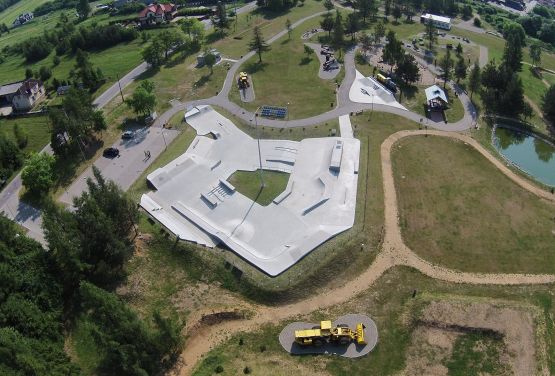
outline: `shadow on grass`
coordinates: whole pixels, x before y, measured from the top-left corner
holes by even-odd
[[[76,146],[67,154],[60,158],[56,158],[56,161],[54,165],[54,172],[55,180],[54,187],[65,187],[72,183],[75,177],[75,174],[80,165],[94,157],[97,151],[104,146],[104,142],[101,140],[95,140],[90,142],[80,150],[78,146]]]
[[[211,78],[211,74],[208,74],[204,75],[198,80],[194,82],[193,86],[196,88],[197,88],[201,87],[205,85],[209,82]]]
[[[246,64],[245,67],[245,71],[250,74],[253,74],[264,70],[268,64],[269,63],[264,62],[260,62],[256,61],[257,62],[251,62]]]
[[[299,64],[299,65],[303,66],[301,65],[308,65],[312,60],[312,58],[307,56],[306,56],[302,58]]]

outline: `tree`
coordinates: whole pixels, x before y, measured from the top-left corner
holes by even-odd
[[[205,34],[205,29],[204,24],[195,18],[185,18],[180,21],[182,31],[188,36],[194,40],[202,42]]]
[[[154,110],[156,103],[156,96],[154,93],[154,85],[150,80],[145,80],[136,88],[130,99],[126,100],[127,105],[138,115],[148,116]],[[212,55],[214,59],[213,63],[215,63],[215,57],[212,53],[208,55]],[[206,62],[206,57],[208,53],[205,57],[205,64]]]
[[[412,55],[408,54],[404,54],[398,63],[395,72],[397,76],[402,80],[403,84],[401,87],[401,93],[410,85],[416,82],[420,79],[419,67],[415,59]]]
[[[537,67],[541,62],[541,55],[542,51],[541,46],[539,43],[533,43],[529,48],[529,53],[534,67]]]
[[[476,27],[480,28],[481,26],[481,19],[477,17],[476,16],[473,20],[473,25]]]
[[[390,14],[391,12],[391,6],[392,0],[385,0],[384,3],[384,13],[387,18]]]
[[[102,112],[93,107],[91,95],[86,91],[76,88],[71,88],[67,94],[63,97],[61,109],[52,109],[49,113],[49,117],[51,124],[51,145],[56,155],[62,155],[68,152],[78,150],[85,146],[88,142],[93,139],[96,132],[100,132],[106,129],[107,125]]]
[[[41,195],[48,192],[52,185],[54,180],[53,167],[55,160],[52,155],[45,153],[33,153],[27,160],[21,174],[22,182],[26,189],[35,195]]]
[[[397,40],[396,35],[394,31],[390,30],[387,36],[387,42],[385,46],[384,46],[382,58],[392,66],[393,66],[403,58],[403,52],[401,42]]]
[[[355,8],[365,24],[366,20],[369,16],[374,14],[376,6],[375,7],[374,0],[357,0],[355,3]]]
[[[15,123],[13,129],[15,139],[19,148],[22,149],[26,147],[28,143],[28,134],[20,127],[18,123]]]
[[[291,39],[292,25],[292,24],[290,20],[291,19],[286,19],[285,25],[286,27],[286,29],[288,33],[288,38]]]
[[[551,122],[555,122],[555,84],[552,84],[543,96],[541,106],[542,111],[545,118]]]
[[[468,4],[465,4],[462,8],[462,19],[465,20],[469,20],[473,15],[472,7]]]
[[[482,85],[481,96],[486,111],[490,113],[495,113],[510,117],[518,117],[525,109],[524,91],[522,86],[522,82],[516,73],[512,71],[503,64],[497,65],[493,62],[489,62],[483,70],[481,76],[481,81]]]
[[[34,73],[31,68],[26,68],[25,73],[25,78],[28,79],[33,77],[34,75]]]
[[[457,45],[455,50],[457,55],[458,56],[460,57],[461,56],[463,52],[463,48],[460,42]]]
[[[179,47],[183,40],[182,36],[178,32],[173,29],[169,29],[161,32],[158,36],[161,45],[164,51],[164,58],[167,60],[170,52],[175,48]]]
[[[142,52],[143,59],[152,67],[157,68],[161,66],[163,62],[164,58],[164,49],[159,39],[154,37],[151,44],[145,48]]]
[[[266,43],[264,40],[261,32],[259,26],[255,26],[253,32],[253,38],[250,43],[249,46],[250,49],[256,51],[259,57],[259,63],[262,62],[262,53],[270,50],[270,48]]]
[[[361,32],[358,39],[361,49],[365,55],[366,55],[371,48],[372,46],[372,40],[369,34],[364,31],[362,32]]]
[[[465,79],[467,75],[467,66],[462,56],[459,56],[454,69],[454,74],[457,79],[457,84],[459,83],[461,79]]]
[[[80,49],[78,49],[76,55],[76,65],[75,63],[76,75],[75,75],[80,81],[75,82],[78,87],[80,83],[91,92],[93,92],[100,87],[104,79],[102,72],[99,68],[95,69],[91,62],[90,63],[88,54]]]
[[[331,35],[331,31],[333,30],[334,26],[334,21],[331,15],[332,14],[327,13],[325,14],[324,14],[323,18],[320,22],[322,29],[328,32],[328,37],[332,36]]]
[[[52,73],[51,69],[47,66],[41,66],[39,69],[39,75],[40,79],[44,82],[48,80],[51,77]]]
[[[313,51],[308,45],[304,45],[304,52],[307,56],[309,58]]]
[[[215,55],[214,54],[210,52],[206,52],[204,55],[204,64],[210,69],[210,73],[212,76],[213,72],[213,67],[216,63],[217,59]]]
[[[79,1],[76,7],[77,13],[78,13],[80,18],[84,19],[88,18],[89,13],[91,12],[91,8],[88,0],[79,0]]]
[[[506,41],[502,59],[503,61],[503,65],[512,72],[518,72],[521,70],[522,52],[522,48],[525,43],[525,32],[521,25],[513,22],[505,25],[503,30]]]
[[[481,71],[477,61],[475,62],[469,76],[468,83],[469,90],[471,91],[470,99],[472,100],[472,95],[473,97],[474,92],[479,91],[481,86]]]
[[[381,21],[377,23],[376,24],[374,28],[374,41],[376,44],[379,43],[386,34],[386,30],[384,25]]]
[[[427,22],[425,28],[425,37],[429,42],[429,50],[433,50],[433,46],[434,44],[437,40],[437,36],[436,29],[432,22]]]
[[[454,63],[451,57],[451,54],[449,49],[447,49],[446,53],[442,59],[440,61],[440,69],[441,67],[443,73],[441,75],[444,81],[444,89],[445,89],[447,81],[450,80],[452,73],[454,65]]]
[[[324,4],[324,6],[329,13],[334,7],[334,6],[331,0],[325,0],[323,4]]]
[[[392,15],[395,20],[396,23],[398,23],[398,19],[402,16],[401,8],[397,5],[395,5],[392,12]]]
[[[225,4],[224,4],[220,1],[218,1],[216,9],[216,13],[217,17],[213,22],[214,26],[221,32],[219,33],[223,33],[226,28],[228,28],[229,24],[229,20],[225,9]]]
[[[335,47],[338,48],[342,46],[344,42],[344,31],[341,14],[337,11],[336,10],[336,15],[334,23],[333,33],[332,37],[332,41]]]
[[[354,13],[349,13],[347,16],[345,23],[345,29],[346,33],[351,35],[351,38],[354,42],[356,34],[360,29],[360,26],[358,18],[358,15]]]

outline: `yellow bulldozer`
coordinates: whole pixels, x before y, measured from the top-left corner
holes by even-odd
[[[350,329],[347,325],[341,324],[332,328],[332,321],[321,321],[319,326],[316,326],[311,329],[299,330],[295,330],[295,342],[303,346],[321,346],[328,343],[343,345],[347,345],[353,342],[359,345],[363,345],[367,344],[364,337],[364,331],[365,327],[362,323],[358,323],[355,330]]]
[[[245,89],[249,87],[250,85],[248,78],[248,76],[246,72],[240,72],[239,75],[238,79],[238,83],[239,89]]]

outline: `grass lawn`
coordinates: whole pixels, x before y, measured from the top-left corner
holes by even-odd
[[[304,45],[300,37],[304,30],[315,27],[319,20],[311,20],[294,30],[290,40],[286,35],[272,45],[271,50],[262,56],[263,62],[258,64],[258,56],[254,56],[246,62],[242,68],[252,76],[256,100],[250,103],[243,104],[240,99],[238,89],[233,87],[230,96],[232,100],[250,110],[254,110],[258,107],[264,105],[271,105],[288,107],[290,119],[313,116],[331,109],[330,103],[335,103],[335,91],[336,85],[335,80],[323,80],[318,77],[319,61],[314,52],[307,56],[304,51]]]
[[[494,297],[504,304],[523,308],[529,312],[539,312],[538,319],[546,324],[546,330],[540,334],[549,344],[545,354],[553,354],[553,323],[551,317],[555,312],[551,286],[477,286],[462,284],[450,284],[428,278],[414,270],[406,268],[396,268],[389,271],[363,293],[348,302],[292,320],[262,327],[254,332],[236,334],[227,341],[211,350],[202,360],[193,373],[194,376],[212,376],[217,366],[223,366],[222,375],[239,375],[247,365],[254,375],[289,375],[294,368],[296,375],[327,375],[332,376],[417,374],[410,372],[415,363],[410,363],[407,357],[413,336],[418,328],[419,313],[432,302],[437,301],[477,303],[491,302]],[[378,346],[368,355],[355,360],[334,356],[290,356],[280,345],[277,338],[283,327],[290,321],[301,321],[316,322],[322,319],[333,319],[350,311],[369,315],[377,324],[379,335]],[[487,374],[497,374],[499,358],[494,355],[499,344],[487,335],[478,332],[472,336],[466,335],[459,336],[446,360],[452,375],[484,374],[466,372],[461,367],[469,366],[467,371],[494,371]],[[416,362],[433,358],[434,354],[420,352]],[[547,363],[553,373],[553,362],[550,357]],[[413,290],[417,291],[417,298],[410,298]],[[472,348],[471,344],[480,344]]]
[[[230,176],[228,180],[230,183],[236,187],[237,191],[262,206],[266,206],[270,204],[274,198],[275,198],[284,191],[287,185],[290,174],[276,171],[264,170],[262,172],[264,186],[261,186],[260,174],[260,170],[256,171],[237,171]]]
[[[16,17],[23,13],[31,12],[40,5],[41,5],[49,0],[20,0],[20,1],[12,5],[1,12],[0,13],[0,23],[5,23],[8,27],[11,26]]]
[[[0,132],[7,136],[11,140],[15,141],[13,129],[16,123],[27,135],[28,137],[28,145],[22,150],[27,153],[37,152],[43,149],[50,141],[50,126],[48,118],[45,116],[37,116],[35,117],[27,117],[12,119],[0,119]]]
[[[413,137],[401,141],[393,152],[394,171],[401,217],[400,222],[404,238],[410,248],[429,261],[459,270],[481,272],[551,273],[555,271],[555,256],[553,252],[555,205],[541,201],[512,182],[469,146],[441,137]]]

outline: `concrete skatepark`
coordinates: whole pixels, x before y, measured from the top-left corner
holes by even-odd
[[[276,276],[290,267],[315,248],[332,237],[352,227],[355,215],[360,144],[352,135],[347,116],[340,121],[348,137],[310,138],[299,142],[284,140],[260,140],[260,156],[257,141],[240,130],[229,120],[207,105],[193,107],[185,115],[185,119],[197,132],[197,136],[184,154],[165,166],[154,171],[146,178],[157,190],[141,196],[141,205],[149,214],[182,240],[186,240],[210,247],[222,242],[243,258],[271,276]],[[257,171],[261,165],[263,170],[279,171],[290,174],[286,189],[267,206],[262,206],[238,192],[227,180],[236,170]]]
[[[378,332],[376,324],[370,317],[360,314],[348,314],[338,318],[332,322],[332,328],[341,325],[346,325],[350,328],[354,329],[359,322],[365,326],[364,333],[367,345],[358,345],[353,342],[346,346],[337,345],[330,343],[325,344],[319,347],[311,346],[302,346],[295,342],[295,330],[309,329],[318,325],[316,323],[300,322],[293,322],[286,326],[279,335],[279,339],[280,343],[285,350],[294,355],[317,354],[330,354],[337,355],[348,358],[357,358],[366,355],[375,348],[378,340]]]

